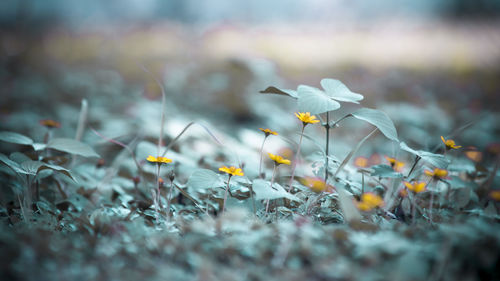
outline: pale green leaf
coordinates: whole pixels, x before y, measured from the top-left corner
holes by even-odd
[[[357,101],[363,100],[363,95],[357,93],[351,92],[341,81],[334,79],[326,78],[321,80],[321,85],[325,91],[327,95],[336,100],[339,101],[355,103],[360,103]]]
[[[301,112],[309,112],[312,114],[318,114],[326,112],[335,110],[340,108],[340,104],[327,95],[324,91],[316,88],[304,85],[300,85],[297,92],[298,94],[298,110]]]
[[[434,166],[442,169],[446,169],[447,168],[449,164],[449,160],[442,155],[440,154],[436,154],[425,151],[419,150],[415,150],[409,147],[405,142],[401,142],[399,147],[403,150],[413,154],[420,157],[425,161]]]
[[[26,136],[13,132],[6,131],[2,131],[1,133],[0,131],[0,141],[2,141],[16,144],[27,145],[32,145],[34,141],[30,138]]]
[[[50,140],[46,147],[49,148],[85,157],[100,157],[90,146],[86,144],[76,140],[67,138],[57,138]]]
[[[272,86],[269,87],[262,91],[260,91],[260,93],[265,94],[275,94],[288,96],[294,98],[298,98],[297,91],[288,89],[280,89],[276,87]]]
[[[365,121],[375,126],[388,138],[395,141],[398,141],[397,131],[391,119],[387,115],[387,114],[381,111],[373,109],[367,108],[362,108],[351,114],[355,118]]]
[[[224,187],[226,182],[222,179],[220,175],[211,170],[205,169],[198,169],[192,173],[188,180],[187,185],[192,188],[196,190],[203,190],[207,189]]]
[[[401,178],[404,176],[400,173],[395,171],[394,170],[391,166],[383,164],[379,164],[381,165],[376,165],[371,167],[372,170],[373,168],[373,173],[372,171],[371,175],[374,176],[385,178]]]
[[[5,165],[17,173],[24,174],[26,173],[20,166],[19,164],[11,160],[5,155],[1,153],[0,154],[0,162],[4,163]]]
[[[273,183],[273,185],[271,188],[271,183],[268,181],[260,179],[255,179],[252,184],[252,188],[255,194],[255,200],[264,200],[271,199],[286,198],[291,200],[300,202],[301,200],[295,196],[287,192],[282,186],[277,183]]]

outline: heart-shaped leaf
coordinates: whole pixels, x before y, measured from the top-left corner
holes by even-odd
[[[350,91],[341,81],[334,79],[327,78],[321,80],[321,85],[325,91],[327,95],[336,100],[339,101],[355,103],[360,103],[357,101],[363,100],[363,95],[356,93]]]
[[[295,201],[301,202],[301,200],[295,196],[287,192],[282,186],[277,183],[273,183],[273,185],[271,188],[271,183],[268,181],[260,179],[255,179],[252,184],[252,188],[255,193],[255,200],[264,200],[271,199],[286,198]]]
[[[13,132],[6,131],[2,131],[1,133],[0,131],[0,141],[24,145],[32,145],[34,141],[30,138],[26,136]]]
[[[373,172],[371,174],[372,176],[376,176],[384,178],[401,178],[404,176],[400,173],[395,171],[394,170],[391,166],[383,164],[379,164],[381,165],[376,165],[371,167],[372,170],[373,168]]]
[[[86,144],[76,140],[67,138],[55,138],[50,140],[46,147],[49,148],[85,157],[100,157],[90,146]]]
[[[351,114],[354,118],[365,121],[375,126],[388,138],[395,141],[398,141],[397,131],[392,121],[387,114],[381,111],[373,109],[367,108],[362,108]]]
[[[327,95],[325,92],[317,88],[312,87],[304,85],[300,85],[297,92],[298,96],[298,108],[300,112],[309,112],[312,114],[318,114],[326,112],[335,110],[340,108],[340,104]]]

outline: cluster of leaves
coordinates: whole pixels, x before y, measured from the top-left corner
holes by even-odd
[[[299,143],[278,134],[294,147],[288,155],[268,154],[275,165],[270,181],[248,158],[243,164],[229,143],[210,157],[200,157],[198,163],[180,151],[190,143],[179,139],[193,123],[189,123],[177,136],[171,138],[163,153],[163,113],[157,146],[146,139],[125,144],[95,132],[103,139],[124,149],[109,166],[91,147],[80,140],[85,121],[79,122],[76,139],[52,137],[54,126],[48,126],[44,142],[36,142],[29,137],[10,131],[0,132],[0,141],[13,147],[10,154],[0,154],[4,205],[2,209],[3,228],[11,227],[0,241],[16,241],[8,248],[14,257],[3,277],[11,279],[30,263],[30,253],[36,252],[44,262],[29,273],[28,279],[53,279],[54,275],[75,279],[82,277],[132,279],[136,276],[190,280],[194,278],[240,280],[269,278],[290,280],[359,279],[366,271],[377,279],[387,277],[397,280],[447,279],[446,270],[451,273],[450,280],[462,274],[480,274],[487,278],[498,278],[495,272],[500,242],[494,234],[498,231],[498,195],[493,188],[497,182],[499,152],[494,147],[484,152],[470,150],[461,155],[455,142],[442,138],[441,150],[414,149],[399,139],[395,126],[387,114],[379,110],[360,107],[332,122],[329,114],[341,108],[340,101],[359,105],[364,96],[351,92],[340,80],[322,79],[323,90],[306,85],[290,90],[269,87],[261,93],[283,95],[296,99],[302,128]],[[348,151],[341,161],[331,152],[329,138],[350,116],[376,127]],[[351,161],[378,130],[399,150],[384,165],[377,159],[359,157]],[[325,127],[325,150],[319,143],[320,134],[304,134],[305,125]],[[303,137],[315,144],[317,153],[303,159],[300,150]],[[256,159],[262,153],[266,138],[279,133],[262,129],[265,134],[260,152],[250,149],[249,155]],[[290,165],[290,175],[278,176],[278,164]],[[218,145],[222,144],[207,127],[201,126]],[[440,242],[449,235],[457,235],[456,239],[444,245]],[[34,229],[42,234],[35,236],[26,234],[26,229]],[[471,261],[469,254],[480,254],[485,258]],[[123,272],[124,264],[136,265]],[[438,250],[442,251],[440,257],[432,254]],[[168,265],[158,270],[159,262]],[[63,247],[68,253],[57,254]],[[464,160],[475,165],[463,165]],[[160,170],[164,163],[169,168]],[[470,245],[479,245],[471,251]],[[455,254],[461,258],[451,260]]]

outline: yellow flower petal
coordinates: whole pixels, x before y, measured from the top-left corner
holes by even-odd
[[[310,112],[304,112],[306,113],[300,112],[295,113],[295,115],[299,120],[303,122],[304,126],[308,124],[314,124],[320,122],[316,117],[315,115],[311,115]]]
[[[151,155],[149,155],[146,159],[147,161],[155,163],[171,163],[172,161],[173,160],[166,157],[160,157],[162,156],[155,157]]]
[[[232,176],[244,176],[244,174],[241,168],[239,168],[232,166],[231,167],[223,166],[224,167],[220,167],[219,170],[220,171],[224,172]]]
[[[270,135],[278,135],[278,133],[269,129],[265,128],[267,129],[259,128],[261,131],[265,133],[266,137]]]
[[[286,159],[279,155],[275,155],[270,153],[268,153],[269,156],[271,160],[272,160],[278,165],[282,164],[289,165],[291,164],[291,161],[287,159]]]

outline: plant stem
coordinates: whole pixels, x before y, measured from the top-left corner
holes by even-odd
[[[275,162],[273,172],[271,180],[270,188],[272,188],[274,182],[275,176],[277,170],[277,166]],[[268,214],[270,199],[267,199],[266,205],[266,209],[265,211],[266,215]]]
[[[227,196],[230,184],[230,180],[232,175],[230,173],[229,175],[228,182],[226,187],[225,192],[223,204],[222,213],[224,214],[226,202],[227,200]]]
[[[262,171],[263,153],[263,149],[265,142],[267,138],[267,135],[266,135],[263,140],[260,150],[260,154],[259,171],[259,177],[262,178],[263,178]]]
[[[420,156],[416,156],[416,157],[412,166],[409,172],[406,177],[407,178],[409,177],[414,170],[417,164],[421,158]]]
[[[326,131],[326,136],[325,159],[325,184],[327,183],[328,177],[328,171],[329,163],[328,159],[329,155],[329,131],[330,127],[329,122],[329,112],[326,112],[326,123],[325,127]]]
[[[169,222],[170,218],[170,211],[172,195],[174,186],[173,185],[173,181],[171,181],[171,184],[167,200],[167,223]]]
[[[156,200],[158,205],[158,210],[162,209],[161,208],[160,195],[160,171],[161,167],[160,163],[157,163],[157,175],[156,179],[157,183],[156,198],[157,196]]]
[[[303,125],[300,138],[299,141],[298,147],[293,164],[291,175],[291,178],[289,184],[288,192],[290,192],[292,190],[292,186],[294,178],[296,168],[298,160],[300,156],[301,145],[303,137],[304,130],[305,128],[305,124],[303,124]]]
[[[362,176],[362,187],[361,194],[365,193],[364,192],[364,174],[365,173],[361,172]]]

